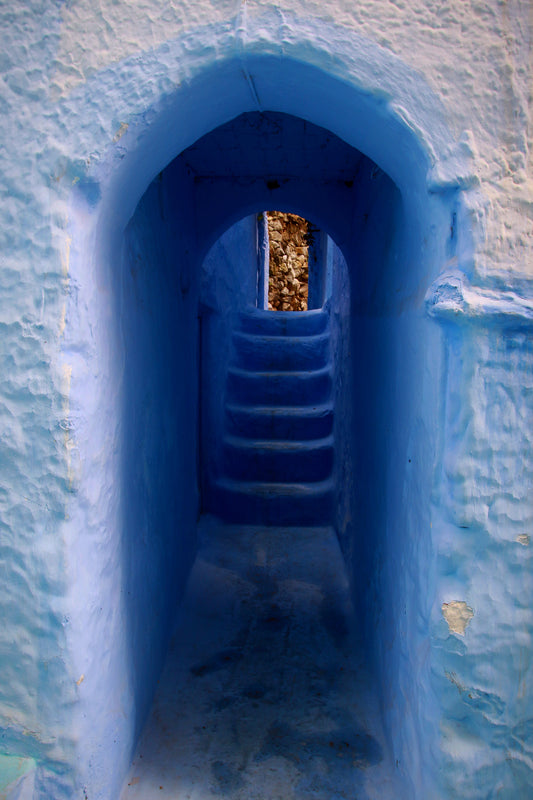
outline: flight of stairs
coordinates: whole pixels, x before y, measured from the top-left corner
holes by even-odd
[[[211,510],[224,521],[266,525],[313,525],[329,523],[332,518],[334,445],[333,436],[332,368],[329,335],[329,316],[322,310],[302,312],[273,312],[254,309],[240,315],[233,336],[233,358],[228,371],[225,404],[225,422],[222,444],[221,475],[216,479],[212,493]]]

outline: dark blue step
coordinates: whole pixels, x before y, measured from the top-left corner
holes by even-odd
[[[321,438],[329,435],[333,429],[333,404],[329,403],[307,406],[247,406],[234,404],[226,406],[226,428],[229,433],[251,438],[264,439],[300,440]]]
[[[247,333],[236,331],[233,335],[233,340],[235,356],[235,365],[247,369],[264,371],[319,369],[327,364],[329,357],[329,334],[325,333],[308,336],[270,336]]]
[[[332,519],[334,484],[331,478],[321,482],[309,483],[280,483],[246,482],[224,478],[214,484],[211,496],[210,511],[226,522],[269,525],[307,525],[326,524]]]
[[[238,326],[243,332],[269,336],[309,336],[322,333],[327,330],[329,321],[328,314],[320,309],[300,312],[291,312],[271,311],[256,309],[252,309],[238,316]]]
[[[322,481],[331,475],[333,464],[333,436],[318,440],[298,441],[267,441],[233,437],[227,437],[224,443],[224,471],[226,476],[237,479],[267,482],[280,482],[293,483]]]
[[[241,405],[311,405],[324,402],[330,398],[332,386],[330,366],[314,371],[288,372],[281,371],[269,372],[254,372],[233,367],[229,369],[227,381],[227,399],[230,404],[237,402]]]

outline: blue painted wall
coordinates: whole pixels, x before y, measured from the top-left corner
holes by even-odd
[[[202,494],[202,508],[209,508],[208,496],[212,482],[220,473],[221,442],[224,422],[224,410],[227,370],[231,356],[231,338],[237,314],[248,307],[256,306],[258,294],[258,280],[260,257],[258,235],[258,223],[256,215],[251,215],[230,227],[212,247],[201,265],[201,284],[199,314],[199,323],[201,327],[200,399],[199,406],[201,415],[200,448],[200,474]]]
[[[424,174],[417,149],[404,151],[405,162],[396,166],[403,177],[411,162],[404,192],[373,161],[330,132],[290,115],[252,114],[213,130],[171,163],[145,194],[126,232],[130,274],[141,254],[154,276],[159,260],[178,264],[173,292],[183,296],[176,341],[180,342],[177,373],[193,399],[200,384],[202,408],[200,472],[216,471],[217,437],[233,310],[256,297],[257,244],[249,225],[230,227],[244,215],[273,207],[303,215],[334,236],[346,259],[346,268],[338,250],[332,249],[332,307],[339,364],[337,394],[342,416],[338,461],[342,487],[339,491],[339,534],[351,576],[366,653],[378,676],[389,741],[410,792],[433,783],[427,755],[439,736],[429,704],[428,655],[419,646],[426,629],[416,626],[401,638],[401,609],[413,608],[408,624],[426,611],[421,595],[430,563],[429,549],[412,559],[412,569],[402,568],[425,539],[430,512],[432,470],[427,467],[436,446],[431,392],[419,385],[432,377],[421,368],[430,340],[417,326],[432,328],[435,341],[439,339],[438,327],[424,316],[422,301],[431,277],[413,258],[424,249],[423,231],[432,206],[416,179]],[[123,375],[133,401],[124,419],[132,418],[133,444],[126,449],[127,470],[122,473],[124,508],[132,507],[123,585],[131,587],[142,574],[146,579],[133,600],[126,598],[123,612],[130,621],[131,641],[153,656],[138,664],[135,650],[125,641],[123,662],[130,675],[128,707],[138,721],[132,730],[120,723],[118,745],[126,758],[149,701],[171,626],[170,599],[176,596],[192,554],[190,526],[197,511],[198,456],[192,440],[200,435],[197,415],[169,375],[162,376],[163,364],[157,344],[159,325],[171,325],[171,292],[162,306],[170,311],[145,316],[152,290],[135,294],[134,279],[127,296],[117,284],[114,290],[121,320],[127,299],[129,330],[117,338],[118,351],[132,354],[131,364]],[[147,365],[165,409],[177,390],[185,403],[174,436],[183,438],[184,461],[171,473],[187,498],[174,542],[169,540],[176,520],[171,505],[147,526],[155,545],[155,558],[147,564],[142,554],[144,505],[150,506],[150,490],[166,493],[153,460],[132,467],[130,461],[137,449],[150,459],[150,449],[142,440],[149,382],[139,379]],[[429,245],[434,274],[447,246],[449,212],[437,202],[431,218],[445,223]],[[202,349],[207,348],[199,382],[195,357],[198,351],[197,309],[202,310]],[[110,263],[123,247],[113,234],[110,240]],[[166,439],[156,414],[153,431],[159,444]],[[434,436],[419,439],[412,430],[426,425]],[[204,262],[209,247],[229,225],[229,231]],[[164,579],[159,582],[155,609],[152,594],[160,565]],[[93,758],[87,770],[93,785],[98,787]],[[97,763],[98,773],[104,775],[111,769],[110,761]],[[159,624],[150,630],[147,622],[155,610]],[[410,438],[414,440],[412,461],[405,455]],[[415,499],[412,505],[404,503],[405,486]],[[284,65],[270,62],[268,69],[280,74]],[[161,561],[170,543],[172,556],[163,567]],[[176,570],[176,585],[171,585],[172,569]],[[321,103],[318,91],[312,107]]]
[[[198,460],[198,301],[200,276],[195,259],[194,210],[190,202],[191,183],[178,164],[152,181],[125,230],[113,238],[100,270],[82,275],[85,294],[95,293],[99,312],[91,318],[87,346],[98,363],[98,372],[86,372],[72,416],[78,418],[80,404],[100,409],[92,417],[87,443],[87,459],[92,465],[77,526],[81,533],[75,570],[78,593],[73,600],[72,646],[80,665],[78,736],[87,744],[80,759],[78,780],[97,797],[116,797],[150,705],[173,626],[175,612],[195,551],[195,529],[199,511]],[[80,342],[85,336],[76,296],[68,311],[70,331],[67,358],[80,358]],[[79,213],[87,213],[86,194],[82,188],[74,200]]]
[[[426,583],[433,567],[431,548],[427,545],[430,522],[433,464],[437,446],[440,331],[424,313],[423,299],[430,276],[413,269],[413,258],[424,249],[421,228],[424,209],[412,195],[410,211],[397,185],[376,164],[327,131],[288,115],[252,114],[215,129],[179,158],[195,174],[194,191],[200,236],[208,242],[223,222],[254,208],[275,207],[299,213],[334,233],[344,250],[330,242],[328,307],[331,313],[336,371],[336,401],[338,405],[336,469],[339,477],[336,524],[350,574],[367,661],[378,677],[389,742],[410,792],[422,785],[434,785],[428,757],[439,736],[432,720],[428,654],[423,647],[432,595]],[[217,456],[226,366],[233,308],[241,303],[238,295],[232,303],[226,287],[221,286],[218,315],[208,336],[211,346],[203,381],[213,387],[218,405],[214,423],[204,425],[208,432],[205,464]],[[228,256],[215,250],[221,274],[225,274],[224,260],[239,266],[242,282],[247,270],[236,228],[226,237]],[[450,250],[448,226],[430,243],[438,264]],[[228,285],[235,281],[233,267],[228,274]]]
[[[532,731],[531,592],[531,283],[512,274],[521,267],[510,245],[497,276],[484,269],[496,248],[485,248],[485,202],[479,187],[477,155],[468,134],[457,140],[453,121],[424,76],[373,41],[322,19],[278,13],[277,7],[229,19],[191,25],[175,39],[88,67],[75,88],[67,90],[56,73],[63,20],[75,7],[48,2],[38,8],[8,7],[2,105],[7,132],[0,162],[8,196],[2,204],[2,421],[3,425],[2,532],[5,561],[1,640],[3,668],[0,702],[3,749],[35,766],[35,793],[38,798],[114,800],[138,732],[172,625],[171,599],[179,596],[194,548],[193,531],[198,505],[195,388],[198,382],[196,313],[200,264],[211,246],[237,219],[272,206],[303,214],[331,234],[346,257],[351,281],[350,355],[353,381],[355,510],[344,547],[355,578],[367,564],[365,592],[354,586],[381,684],[391,746],[413,797],[529,797]],[[363,176],[369,203],[361,217],[352,185],[314,191],[311,179],[286,184],[278,194],[252,176],[235,191],[235,174],[195,184],[179,166],[161,200],[156,178],[179,154],[229,119],[263,109],[293,115],[333,133],[383,171]],[[63,53],[60,71],[77,73]]]
[[[191,232],[193,221],[185,192],[176,195],[177,175],[163,173],[148,189],[125,232],[122,262],[116,276],[116,312],[123,344],[123,373],[121,383],[121,445],[122,473],[121,507],[123,527],[123,577],[135,703],[136,735],[145,717],[162,664],[175,612],[195,550],[195,526],[199,510],[198,463],[198,370],[199,366],[197,306],[199,275],[192,257],[195,244]]]

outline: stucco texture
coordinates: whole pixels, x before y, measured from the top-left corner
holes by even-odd
[[[361,122],[368,107],[384,122],[381,138],[359,126],[356,134],[384,158],[411,214],[405,229],[417,233],[399,272],[390,267],[377,289],[367,276],[352,306],[361,316],[352,331],[354,350],[368,371],[360,380],[361,474],[367,470],[363,445],[373,438],[368,419],[376,423],[374,471],[388,468],[383,497],[372,484],[366,520],[381,519],[394,546],[367,559],[380,564],[382,587],[407,587],[397,605],[375,584],[376,617],[389,620],[381,643],[397,693],[383,699],[391,730],[398,730],[411,785],[433,787],[423,797],[528,799],[533,791],[531,544],[533,510],[531,339],[533,260],[532,84],[533,5],[527,0],[398,0],[288,2],[28,0],[0,6],[0,375],[0,577],[0,795],[48,800],[116,800],[150,697],[151,685],[164,654],[175,599],[194,555],[196,390],[195,277],[191,268],[221,232],[210,219],[199,224],[187,196],[174,194],[188,179],[157,183],[159,171],[212,128],[275,97],[281,112],[291,112],[272,88],[273,62],[285,58],[294,66],[283,91],[312,111],[317,125],[328,121],[327,81],[301,87],[298,76],[335,75],[339,101],[356,93],[363,110],[338,114],[337,134],[347,140],[352,118]],[[148,267],[162,258],[172,279],[152,282]],[[152,469],[169,439],[180,444],[167,452],[165,476]],[[172,592],[158,594],[161,563]],[[146,580],[133,600],[127,597],[139,574]],[[436,275],[449,269],[455,274],[426,290]],[[409,193],[409,172],[426,190]],[[394,284],[394,302],[388,306],[387,280]],[[253,74],[263,54],[274,60]],[[195,252],[195,227],[206,234]],[[183,222],[178,232],[168,224],[173,215]],[[215,197],[209,210],[223,211],[223,202]],[[185,478],[173,494],[173,477]]]
[[[388,0],[303,2],[295,0],[275,4],[281,23],[288,18],[284,34],[290,42],[290,17],[324,19],[376,42],[420,73],[444,103],[448,123],[457,138],[463,136],[475,162],[474,176],[487,200],[487,240],[480,271],[487,274],[503,268],[530,275],[533,271],[533,205],[532,104],[533,68],[532,64],[533,12],[528,0],[493,0],[482,2],[454,0],[446,3],[418,1],[410,2]],[[154,12],[150,2],[101,2],[97,4],[85,0],[62,6],[59,46],[52,77],[51,91],[63,95],[103,67],[185,34],[196,26],[225,23],[237,29],[246,17],[259,16],[273,4],[251,0],[243,2],[167,2]]]

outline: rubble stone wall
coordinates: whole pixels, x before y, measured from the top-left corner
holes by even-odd
[[[287,311],[301,311],[307,309],[308,289],[308,222],[300,216],[276,211],[269,211],[267,215],[270,247],[269,268],[269,309]]]

